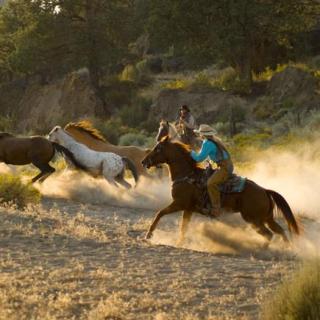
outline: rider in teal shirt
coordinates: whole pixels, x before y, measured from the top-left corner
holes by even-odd
[[[197,162],[201,162],[205,160],[208,157],[213,161],[217,163],[218,162],[229,159],[229,157],[228,153],[223,150],[222,156],[218,151],[218,149],[215,143],[207,139],[204,139],[202,145],[201,149],[199,153],[194,152],[196,151],[191,151],[191,157]]]
[[[218,139],[216,136],[216,132],[213,128],[205,124],[201,124],[199,130],[195,130],[203,139],[202,147],[199,153],[194,152],[196,151],[191,151],[191,157],[197,162],[201,162],[208,158],[217,164],[217,168],[208,180],[207,182],[207,186],[212,206],[211,214],[216,217],[221,214],[221,201],[220,196],[219,185],[227,181],[229,177],[233,171],[233,164],[229,154],[224,146]]]

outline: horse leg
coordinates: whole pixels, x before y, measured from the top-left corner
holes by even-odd
[[[284,242],[288,243],[289,241],[286,235],[284,230],[283,229],[273,218],[268,219],[267,224],[272,231],[276,233],[281,235],[281,236],[284,241]]]
[[[150,239],[152,235],[152,234],[156,227],[159,221],[163,216],[177,211],[180,209],[176,203],[174,202],[173,201],[170,205],[163,209],[157,212],[157,213],[145,237],[146,239]]]
[[[131,184],[127,182],[124,178],[124,172],[125,174],[124,169],[119,175],[115,177],[115,181],[127,189],[130,189],[132,187]]]
[[[130,189],[132,187],[131,184],[126,181],[122,178],[116,177],[115,179],[117,183],[118,183],[127,189]]]
[[[110,177],[106,176],[108,177],[104,176],[106,180],[109,184],[118,188],[118,186],[114,179]]]
[[[190,211],[184,210],[182,219],[180,227],[180,234],[179,239],[177,244],[180,245],[182,244],[185,238],[185,235],[187,228],[192,216],[192,212]]]
[[[33,178],[32,179],[32,183],[36,182],[38,180],[42,183],[48,177],[56,170],[47,163],[45,164],[40,162],[36,160],[35,160],[31,162],[33,163],[32,164],[38,168],[41,172],[36,176]]]
[[[118,187],[117,183],[115,181],[115,177],[112,173],[111,169],[109,167],[107,162],[103,161],[101,164],[101,173],[109,184],[113,186]]]
[[[268,247],[269,244],[273,236],[272,232],[262,223],[258,223],[260,224],[253,224],[254,229],[267,240],[267,241],[264,246],[264,247]]]
[[[38,179],[39,183],[43,183],[51,174],[55,172],[55,169],[48,164],[47,166],[46,164],[46,172],[39,180]]]

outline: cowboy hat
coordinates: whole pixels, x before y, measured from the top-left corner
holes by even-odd
[[[213,136],[217,135],[217,131],[213,128],[210,126],[205,124],[201,124],[198,130],[194,130],[195,133],[205,136]]]

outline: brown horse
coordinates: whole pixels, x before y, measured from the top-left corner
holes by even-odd
[[[85,120],[75,123],[70,123],[65,126],[64,130],[68,132],[75,140],[85,145],[91,149],[97,151],[107,152],[111,152],[117,154],[122,157],[125,157],[131,160],[134,164],[137,170],[138,175],[142,175],[149,176],[147,172],[141,163],[142,160],[147,154],[150,150],[141,148],[134,146],[117,146],[112,144],[105,139],[99,131],[92,126],[91,122]]]
[[[143,161],[143,165],[148,168],[163,163],[168,164],[173,183],[172,188],[172,203],[158,212],[147,233],[146,238],[150,238],[159,221],[164,215],[183,210],[183,217],[180,232],[180,241],[183,241],[187,226],[191,218],[192,212],[198,212],[204,214],[202,210],[203,204],[203,189],[193,182],[191,178],[196,177],[203,173],[204,169],[200,168],[190,155],[190,150],[187,146],[180,143],[172,143],[167,136],[157,144],[151,152],[147,155]],[[285,199],[278,193],[274,191],[265,189],[250,180],[246,180],[245,186],[243,191],[239,193],[235,193],[223,194],[222,201],[222,207],[229,211],[236,212],[240,212],[243,219],[254,227],[257,232],[265,237],[269,242],[274,234],[270,230],[281,235],[284,241],[288,241],[284,231],[280,225],[274,220],[273,213],[275,208],[279,209],[282,213],[287,222],[290,231],[299,234],[299,227],[289,206]]]
[[[3,162],[7,164],[20,165],[32,164],[42,171],[37,176],[32,179],[32,183],[38,180],[42,182],[56,170],[48,164],[52,159],[56,151],[67,157],[74,165],[76,167],[82,170],[87,169],[76,160],[71,152],[62,146],[54,142],[52,142],[43,137],[38,136],[28,137],[16,137],[8,133],[0,133],[0,162]]]

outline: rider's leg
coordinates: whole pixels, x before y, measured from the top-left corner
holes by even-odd
[[[207,184],[208,191],[212,206],[212,215],[216,216],[220,215],[221,206],[220,199],[220,193],[218,185],[224,182],[228,179],[229,175],[227,168],[223,166],[218,169],[215,172],[212,176],[208,179]]]

